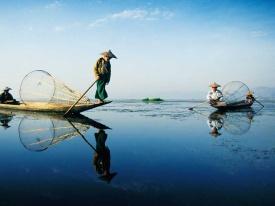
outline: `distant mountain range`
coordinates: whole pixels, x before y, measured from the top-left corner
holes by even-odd
[[[275,87],[257,87],[251,90],[254,92],[256,98],[257,97],[259,99],[271,100],[275,100]]]

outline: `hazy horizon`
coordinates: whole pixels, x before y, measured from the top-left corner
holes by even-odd
[[[233,1],[228,0],[220,1],[216,0],[208,1],[199,0],[193,1],[136,1],[132,0],[126,1],[41,1],[28,0],[23,2],[15,1],[0,2],[0,64],[1,78],[0,87],[11,86],[15,95],[19,89],[21,81],[26,74],[33,70],[42,69],[47,71],[79,91],[84,91],[93,81],[92,68],[102,51],[110,49],[119,57],[111,61],[112,65],[112,79],[107,89],[110,99],[123,98],[132,98],[155,97],[179,99],[194,99],[204,91],[203,99],[208,90],[209,83],[215,81],[222,85],[230,81],[237,80],[243,81],[251,88],[263,86],[275,88],[274,76],[275,72],[275,1],[259,0],[247,1],[243,0]],[[89,93],[89,97],[93,97],[94,89]]]

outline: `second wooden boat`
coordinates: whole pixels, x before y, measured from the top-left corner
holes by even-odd
[[[228,104],[224,102],[218,102],[215,104],[209,104],[213,107],[220,110],[236,110],[249,108],[253,105],[254,101],[249,102],[243,101],[238,102],[229,104]]]

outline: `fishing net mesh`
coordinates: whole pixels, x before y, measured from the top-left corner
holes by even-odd
[[[66,104],[71,105],[77,101],[81,97],[81,93],[70,88],[61,81],[55,78],[47,72],[42,70],[35,70],[26,75],[22,81],[20,89],[20,95],[21,99],[25,104],[36,103],[45,103],[50,104],[48,103],[59,104]],[[78,104],[89,104],[90,100],[86,97],[83,97]]]
[[[253,116],[251,112],[239,112],[235,113],[226,113],[225,117],[224,118],[224,122],[223,126],[226,131],[231,134],[236,135],[242,135],[246,133],[250,128],[251,127],[251,123]]]
[[[249,91],[249,88],[243,82],[237,81],[233,81],[228,83],[222,88],[223,97],[223,101],[224,101],[228,104],[230,104],[240,102],[245,100],[247,95]]]
[[[43,119],[39,118],[40,119],[30,117],[26,117],[21,120],[19,127],[19,137],[21,142],[25,148],[31,151],[41,151],[45,150],[49,147],[58,143],[64,140],[72,138],[79,135],[79,134],[75,129],[68,121],[64,120],[60,120],[47,118]],[[74,123],[74,125],[79,131],[79,132],[83,134],[87,132],[89,128],[89,126],[78,123]]]

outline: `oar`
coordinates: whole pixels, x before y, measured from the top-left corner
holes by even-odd
[[[263,107],[265,106],[261,103],[261,102],[254,98],[255,101]]]
[[[89,142],[85,137],[75,126],[70,120],[66,118],[66,119],[69,123],[76,131],[88,145],[96,152],[97,152],[96,148],[91,144]]]
[[[203,102],[198,104],[192,107],[188,108],[188,109],[192,111],[194,108],[202,105],[208,102],[209,101],[205,101]]]
[[[96,79],[91,86],[86,90],[76,102],[68,109],[64,115],[65,117],[75,106],[85,95],[93,86],[97,81]]]

